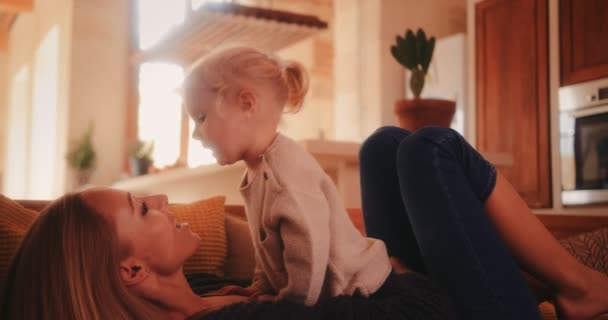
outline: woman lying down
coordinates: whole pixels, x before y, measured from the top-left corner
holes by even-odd
[[[356,296],[341,296],[311,307],[285,301],[274,301],[272,296],[251,297],[235,295],[218,296],[203,289],[223,281],[204,275],[190,276],[191,285],[182,270],[183,264],[199,246],[200,238],[185,225],[177,225],[167,208],[167,198],[163,196],[136,197],[126,192],[109,189],[93,189],[63,196],[43,210],[24,238],[11,266],[2,301],[0,319],[263,319],[451,319],[455,316],[451,301],[441,289],[422,276],[412,272],[392,276],[391,284],[367,298]]]

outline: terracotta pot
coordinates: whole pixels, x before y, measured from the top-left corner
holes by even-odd
[[[417,98],[412,100],[397,100],[395,103],[394,110],[399,122],[400,127],[413,131],[423,127],[430,126],[449,127],[452,121],[455,111],[455,101],[436,99],[421,99]]]

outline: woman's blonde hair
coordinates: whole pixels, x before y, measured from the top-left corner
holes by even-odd
[[[160,308],[150,302],[138,297],[131,293],[122,281],[119,271],[119,264],[125,248],[119,243],[113,222],[86,205],[80,194],[68,194],[55,201],[43,210],[22,241],[10,267],[1,305],[0,319],[17,319],[21,320],[50,319],[75,320],[80,319],[155,319],[162,318]]]
[[[309,86],[309,77],[304,67],[296,61],[284,60],[276,56],[266,54],[252,48],[244,47],[234,47],[210,54],[193,65],[189,71],[185,81],[187,90],[196,90],[203,86],[219,93],[220,103],[230,98],[231,94],[238,92],[242,87],[253,84],[260,84],[267,85],[275,91],[277,100],[284,111],[294,113],[301,109]]]

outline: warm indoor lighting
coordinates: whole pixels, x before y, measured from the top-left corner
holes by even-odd
[[[180,158],[180,136],[182,120],[182,99],[175,89],[180,86],[183,79],[183,70],[179,65],[163,63],[142,63],[140,67],[139,80],[139,94],[140,98],[138,126],[139,139],[154,142],[153,164],[159,168],[172,165]],[[138,5],[139,15],[139,30],[140,48],[145,49],[154,46],[173,28],[184,22],[185,7],[185,0],[140,0]],[[199,142],[195,141],[190,137],[188,145],[187,160],[188,166],[193,167],[205,164],[216,163],[210,151],[203,148]],[[192,1],[193,10],[197,8],[206,1]]]
[[[154,141],[153,157],[155,166],[159,168],[174,164],[179,157],[179,148],[181,121],[181,96],[177,94],[175,89],[181,83],[183,76],[183,71],[181,67],[172,64],[154,63],[145,63],[140,65],[139,82],[140,97],[138,127],[139,138],[144,141]]]

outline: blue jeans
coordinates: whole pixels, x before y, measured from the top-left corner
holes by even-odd
[[[399,258],[415,271],[425,274],[448,291],[455,302],[461,319],[519,319],[540,319],[539,311],[534,297],[516,263],[484,210],[484,203],[491,193],[496,182],[496,169],[484,159],[455,130],[442,128],[423,128],[413,133],[397,127],[385,127],[379,129],[364,142],[360,151],[362,206],[367,235],[385,241],[390,256]]]

